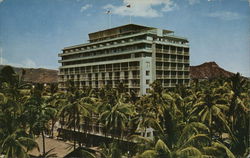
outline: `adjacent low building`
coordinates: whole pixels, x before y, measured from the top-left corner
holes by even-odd
[[[89,34],[89,42],[83,44],[65,47],[59,55],[61,65],[59,69],[59,88],[66,89],[66,80],[72,80],[80,88],[87,86],[94,88],[101,88],[108,85],[114,88],[122,81],[125,86],[127,91],[133,91],[139,95],[142,95],[147,93],[149,89],[149,84],[156,80],[159,80],[164,88],[173,87],[177,84],[189,84],[189,48],[188,41],[186,38],[175,36],[173,31],[144,26],[133,24],[129,24]]]

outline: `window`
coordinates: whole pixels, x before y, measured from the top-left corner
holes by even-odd
[[[150,82],[150,80],[146,80],[146,81],[147,86]]]
[[[151,71],[146,71],[146,76],[149,76],[150,72]]]
[[[150,93],[150,88],[147,88],[146,91],[146,93]]]

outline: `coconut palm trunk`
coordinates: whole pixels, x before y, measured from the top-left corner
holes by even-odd
[[[44,156],[46,151],[45,150],[45,137],[43,129],[42,131],[42,135],[43,149],[43,154]]]

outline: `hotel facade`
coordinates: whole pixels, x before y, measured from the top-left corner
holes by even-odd
[[[174,87],[177,84],[184,84],[189,85],[189,48],[188,41],[186,38],[175,36],[173,31],[132,24],[130,24],[88,34],[89,35],[89,42],[84,44],[76,45],[63,48],[61,53],[59,53],[61,66],[59,68],[59,88],[63,90],[67,88],[65,83],[69,80],[73,80],[75,85],[81,88],[86,87],[101,88],[107,85],[114,88],[121,82],[123,83],[127,91],[134,91],[139,96],[146,94],[149,90],[151,83],[156,80],[160,81],[164,88]]]

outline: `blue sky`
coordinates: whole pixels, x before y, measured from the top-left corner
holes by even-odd
[[[234,72],[239,72],[244,75],[250,76],[250,0],[0,0],[0,47],[3,53],[3,60],[4,64],[27,67],[40,67],[57,69],[59,65],[58,62],[59,57],[57,55],[63,47],[84,43],[88,40],[88,33],[109,28],[108,16],[105,11],[110,9],[112,13],[111,27],[118,26],[129,23],[129,17],[132,16],[132,23],[167,29],[175,31],[175,35],[187,37],[190,42],[191,65],[197,65],[209,61],[214,61],[225,69]],[[127,3],[131,5],[131,8],[126,8]]]

